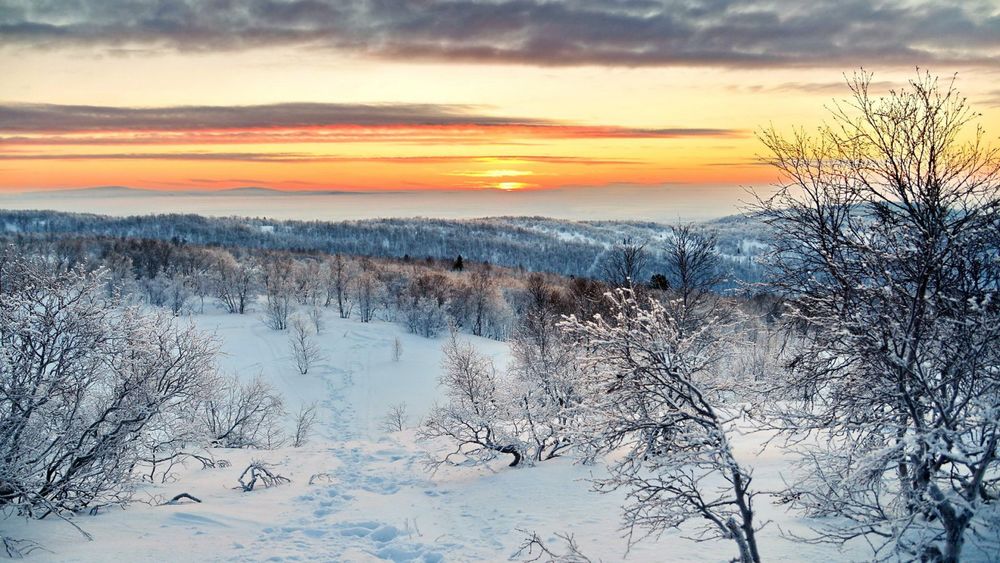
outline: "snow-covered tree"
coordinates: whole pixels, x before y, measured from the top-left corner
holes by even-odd
[[[777,427],[802,443],[817,444],[804,450],[800,478],[786,498],[813,514],[834,515],[853,524],[823,529],[823,537],[837,542],[864,536],[880,554],[930,561],[958,562],[970,530],[996,525],[1000,408],[1000,160],[981,129],[967,130],[975,115],[954,87],[926,74],[882,98],[870,94],[871,75],[862,73],[849,82],[854,98],[832,109],[832,123],[811,137],[800,131],[789,139],[772,130],[761,135],[783,180],[776,195],[759,203],[758,210],[776,233],[772,263],[777,275],[772,283],[793,301],[787,318],[806,343],[789,361],[784,397],[805,392],[806,400],[776,403]]]
[[[580,418],[576,422],[577,440],[590,446],[594,451],[608,453],[610,477],[594,481],[598,491],[622,490],[626,491],[625,522],[633,537],[638,529],[654,533],[692,521],[705,522],[705,536],[731,539],[737,544],[741,562],[759,562],[750,471],[736,460],[729,437],[738,414],[737,407],[720,402],[731,384],[714,372],[722,345],[706,346],[705,342],[720,342],[714,323],[705,323],[697,332],[685,333],[675,318],[655,299],[639,304],[631,290],[620,289],[608,296],[612,308],[607,318],[600,316],[586,322],[571,316],[562,326],[575,340],[582,363]]]
[[[348,318],[351,312],[350,289],[354,277],[353,269],[344,256],[338,253],[326,262],[325,277],[326,294],[325,305],[330,306],[335,300],[340,318]]]
[[[255,264],[248,260],[237,261],[230,253],[222,251],[218,254],[212,268],[215,290],[217,296],[229,313],[244,314],[249,305],[256,286],[257,272]]]
[[[446,438],[454,444],[454,450],[433,459],[432,464],[436,466],[458,460],[485,463],[504,453],[513,457],[510,466],[517,466],[526,456],[527,445],[524,441],[519,419],[513,412],[516,408],[517,395],[505,382],[490,359],[480,353],[470,343],[460,341],[454,331],[444,349],[443,371],[439,383],[444,388],[446,403],[435,407],[421,426],[418,434],[424,439]]]
[[[291,328],[289,336],[289,347],[293,361],[300,374],[306,375],[315,364],[323,359],[322,350],[316,342],[310,325],[301,316],[294,316],[291,322]]]
[[[292,301],[295,289],[294,270],[291,261],[284,257],[271,257],[265,261],[261,274],[266,301],[266,305],[264,313],[264,322],[271,329],[280,331],[288,329],[288,323],[292,308]]]
[[[577,352],[570,340],[557,325],[561,318],[558,295],[555,290],[547,285],[542,275],[536,274],[529,277],[527,286],[528,300],[520,323],[511,340],[512,359],[510,373],[520,383],[521,395],[520,402],[534,447],[535,460],[551,459],[572,445],[571,434],[574,412],[579,400],[577,385],[579,367],[576,356]]]

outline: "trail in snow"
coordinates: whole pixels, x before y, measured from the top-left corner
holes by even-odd
[[[355,395],[355,381],[367,371],[367,363],[359,360],[359,356],[368,356],[373,342],[349,333],[344,338],[351,342],[350,357],[342,359],[342,368],[328,368],[322,373],[328,390],[320,404],[327,416],[327,422],[322,429],[323,438],[332,445],[327,451],[330,457],[338,461],[338,466],[327,474],[330,482],[311,486],[309,492],[294,499],[294,513],[278,519],[285,524],[263,528],[263,535],[249,551],[233,558],[237,560],[262,560],[269,553],[289,553],[267,557],[268,561],[303,560],[345,560],[374,557],[392,561],[420,561],[431,563],[442,561],[445,553],[463,547],[457,544],[438,544],[431,546],[417,540],[415,522],[386,522],[369,519],[345,519],[345,512],[360,494],[392,496],[404,488],[423,487],[428,495],[436,495],[433,484],[422,476],[421,455],[383,440],[376,451],[370,451],[373,445],[364,439],[358,427],[359,417],[351,397]]]

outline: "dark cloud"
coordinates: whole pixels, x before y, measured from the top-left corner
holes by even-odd
[[[35,47],[89,45],[129,52],[152,50],[203,51],[236,50],[281,45],[304,46],[406,60],[485,61],[541,65],[676,65],[774,66],[789,65],[959,62],[996,65],[1000,60],[1000,8],[994,0],[778,0],[751,2],[731,0],[152,0],[12,0],[0,5],[0,43]]]
[[[197,161],[233,161],[256,162],[303,162],[317,160],[329,160],[302,153],[287,153],[283,152],[267,153],[240,152],[236,153],[227,153],[219,152],[215,153],[199,152],[165,153],[72,153],[62,154],[40,153],[8,153],[0,154],[0,160],[174,160]]]
[[[620,165],[635,164],[640,161],[629,159],[593,159],[582,157],[566,157],[539,155],[501,156],[420,156],[402,157],[380,156],[342,156],[295,152],[155,152],[105,153],[58,153],[8,152],[0,154],[0,160],[164,160],[209,161],[276,162],[292,163],[311,162],[356,162],[390,164],[433,164],[489,162],[526,162],[556,164],[589,165]]]
[[[98,106],[14,103],[0,105],[0,145],[56,145],[293,143],[299,142],[324,143],[398,140],[407,141],[480,136],[484,133],[502,133],[508,137],[579,138],[645,138],[732,137],[744,135],[743,131],[720,128],[640,128],[586,125],[539,119],[491,116],[477,112],[475,106],[451,105],[287,103],[246,106],[186,106],[142,108]]]
[[[474,113],[474,107],[457,105],[282,103],[250,106],[182,106],[145,108],[44,104],[0,104],[0,133],[54,132],[69,133],[131,130],[136,131],[174,131],[327,127],[340,125],[377,126],[411,125],[418,126],[497,126],[504,125],[541,126],[552,122],[526,119],[495,117]]]

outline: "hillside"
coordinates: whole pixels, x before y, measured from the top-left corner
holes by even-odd
[[[686,527],[630,546],[620,527],[622,495],[591,493],[587,479],[604,471],[601,465],[579,465],[571,456],[526,468],[509,468],[499,459],[488,467],[446,467],[433,474],[425,465],[426,450],[447,450],[450,445],[414,441],[413,429],[442,395],[436,383],[440,372],[442,339],[426,339],[405,333],[396,325],[378,321],[368,324],[327,315],[328,328],[318,337],[327,358],[315,373],[299,375],[287,354],[287,335],[266,328],[255,315],[207,314],[191,318],[198,327],[215,333],[221,339],[223,368],[248,380],[259,373],[283,393],[290,413],[315,400],[321,415],[314,440],[304,447],[272,450],[213,450],[216,457],[230,461],[232,466],[202,470],[195,461],[178,470],[177,481],[140,487],[139,499],[168,499],[184,491],[204,501],[161,507],[137,503],[125,509],[106,507],[95,516],[80,515],[73,521],[95,537],[89,543],[61,520],[3,521],[6,533],[39,541],[47,551],[36,551],[29,560],[90,562],[124,558],[134,561],[193,560],[258,561],[486,561],[525,560],[513,556],[529,531],[556,542],[555,533],[574,533],[583,551],[596,561],[664,561],[722,561],[733,555],[726,541],[692,542],[683,537],[694,530]],[[804,545],[782,537],[782,532],[807,532],[806,521],[790,515],[768,497],[760,497],[761,517],[778,523],[764,529],[761,539],[772,561],[829,560],[846,556],[831,546]],[[738,454],[754,466],[761,490],[778,486],[786,464],[777,448],[758,454],[759,436],[741,436]],[[292,482],[275,488],[247,493],[233,490],[240,472],[252,458],[264,460]],[[387,433],[379,426],[390,405],[401,402],[408,404],[407,431]],[[503,366],[509,354],[506,344],[469,336],[468,340]],[[401,361],[393,362],[390,348],[395,338],[402,339]]]
[[[416,257],[453,258],[460,255],[469,260],[534,271],[544,271],[575,277],[600,277],[602,263],[611,247],[626,237],[646,242],[650,257],[649,275],[665,270],[660,242],[669,234],[669,226],[660,223],[609,221],[570,221],[538,217],[498,217],[468,220],[430,219],[380,219],[334,222],[300,221],[276,221],[265,218],[211,218],[194,215],[152,215],[121,217],[39,211],[0,211],[0,228],[9,235],[136,237],[163,240],[174,240],[203,245],[317,251],[379,257]],[[767,229],[750,217],[732,216],[703,224],[719,235],[719,251],[726,260],[733,279],[746,282],[760,281],[764,271],[755,261],[768,242]]]

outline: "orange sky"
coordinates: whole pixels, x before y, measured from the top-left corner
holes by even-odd
[[[743,66],[738,44],[726,55],[700,55],[691,48],[690,60],[673,60],[689,43],[664,45],[652,31],[648,46],[608,46],[602,51],[565,54],[565,45],[485,51],[456,30],[438,54],[421,34],[410,51],[383,44],[361,48],[317,46],[314,39],[245,45],[246,38],[227,28],[210,40],[192,31],[179,38],[167,34],[148,39],[110,15],[106,35],[64,40],[66,33],[49,37],[0,31],[0,192],[113,185],[160,189],[212,189],[257,185],[285,189],[403,190],[436,189],[531,189],[619,184],[657,185],[674,183],[754,185],[770,182],[770,171],[753,163],[761,148],[753,133],[763,127],[815,126],[824,116],[824,105],[848,93],[842,77],[862,65],[874,72],[878,88],[903,84],[917,63],[939,74],[959,73],[958,86],[983,115],[982,122],[994,140],[1000,133],[1000,65],[996,64],[997,40],[969,40],[981,57],[929,47],[883,56],[886,47],[828,57],[805,52],[807,64],[772,64],[756,49],[763,62]],[[0,18],[11,29],[19,23],[101,16],[42,13],[29,8]],[[518,24],[529,31],[534,19]]]

